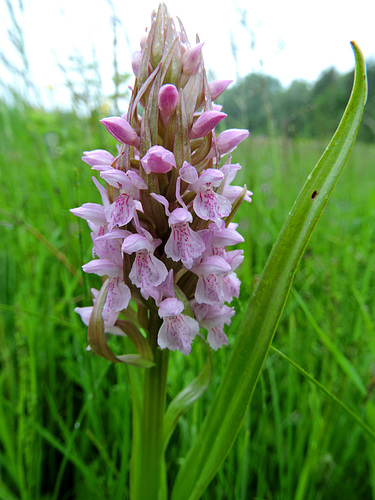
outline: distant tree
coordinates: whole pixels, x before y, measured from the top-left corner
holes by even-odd
[[[270,116],[269,111],[277,101],[277,97],[282,91],[281,83],[276,78],[258,73],[249,74],[235,86],[227,91],[223,96],[222,103],[224,107],[224,111],[228,113],[228,125],[234,127],[243,127],[261,133],[267,133]]]
[[[314,84],[311,91],[311,98],[314,105],[310,118],[307,132],[313,136],[330,136],[334,132],[338,125],[339,121],[346,106],[350,92],[351,85],[346,78],[342,75],[334,68],[330,68],[322,73],[318,80]]]
[[[311,83],[301,80],[294,80],[287,89],[283,88],[279,80],[271,76],[255,73],[248,75],[224,93],[220,102],[228,116],[226,124],[232,127],[247,128],[255,134],[265,134],[270,136],[281,135],[285,137],[324,137],[331,136],[336,130],[349,98],[353,81],[353,71],[341,75],[335,68],[329,68],[322,73],[315,83]],[[358,138],[369,142],[375,140],[375,95],[372,91],[375,86],[375,60],[368,62],[369,94]]]
[[[365,141],[370,142],[375,142],[375,91],[374,93],[375,85],[375,58],[367,62],[368,86],[368,97],[366,105],[364,111],[362,123],[359,131],[358,138]]]
[[[281,128],[283,135],[293,137],[306,135],[306,129],[313,106],[311,96],[311,85],[302,80],[295,80],[290,85],[280,96],[280,101],[279,106],[275,107],[275,112],[281,123]]]

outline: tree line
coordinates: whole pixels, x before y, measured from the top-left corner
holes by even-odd
[[[264,74],[256,73],[249,74],[236,84],[230,87],[223,95],[220,102],[223,106],[223,110],[227,113],[226,126],[244,128],[249,129],[252,133],[293,138],[319,138],[331,136],[337,126],[348,101],[353,81],[353,72],[341,74],[334,68],[330,68],[321,73],[320,77],[312,84],[303,80],[295,80],[285,89],[278,79]],[[375,79],[375,60],[368,62],[368,84],[369,92],[362,122],[357,139],[372,143],[375,139],[375,95],[373,91]]]

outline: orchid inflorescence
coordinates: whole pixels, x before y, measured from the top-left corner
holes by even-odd
[[[127,113],[119,117],[109,117],[100,121],[119,143],[116,155],[101,149],[85,152],[82,159],[106,182],[106,188],[93,176],[103,204],[86,203],[70,212],[88,221],[93,243],[93,259],[82,267],[85,272],[107,277],[101,291],[100,319],[107,333],[128,334],[126,318],[134,317],[133,298],[138,315],[139,329],[133,324],[130,339],[142,336],[141,330],[147,331],[151,321],[158,323],[156,343],[162,349],[178,350],[187,356],[191,351],[191,344],[201,328],[207,329],[207,342],[215,350],[229,342],[223,330],[225,324],[229,325],[235,309],[227,304],[239,296],[240,282],[235,272],[243,259],[243,250],[228,250],[227,247],[244,241],[232,219],[243,200],[250,202],[252,193],[245,188],[230,185],[242,166],[231,163],[230,153],[249,135],[247,130],[229,129],[216,136],[214,129],[227,115],[213,102],[230,84],[230,80],[218,80],[208,83],[202,57],[202,43],[190,46],[184,28],[179,21],[179,32],[163,3],[152,17],[151,29],[141,41],[141,50],[133,55],[132,67],[136,77]],[[88,326],[93,320],[93,306],[75,309]],[[93,289],[94,301],[100,293]],[[97,354],[104,355],[96,345]]]

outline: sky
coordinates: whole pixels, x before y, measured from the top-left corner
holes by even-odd
[[[354,59],[350,44],[351,40],[357,41],[366,58],[375,57],[375,40],[372,15],[370,11],[372,0],[358,0],[350,3],[346,0],[318,0],[307,2],[300,0],[264,0],[256,2],[241,0],[213,1],[191,0],[171,0],[166,3],[172,16],[181,18],[192,44],[197,33],[204,44],[203,53],[206,66],[213,78],[231,79],[235,81],[251,72],[258,71],[277,77],[285,87],[297,78],[313,82],[324,69],[334,66],[342,73],[353,69]],[[117,58],[120,72],[131,72],[131,54],[139,48],[139,40],[150,23],[152,10],[157,8],[158,2],[147,0],[132,1],[120,0],[0,0],[0,51],[17,66],[22,65],[9,40],[9,30],[14,33],[7,3],[11,4],[18,24],[22,29],[31,78],[39,91],[39,97],[43,104],[48,106],[69,104],[69,96],[59,64],[68,68],[70,55],[80,54],[87,63],[97,59],[104,92],[109,95],[113,90],[112,82],[113,68],[113,13],[119,20],[117,27]],[[2,70],[2,79],[22,88],[20,79]]]

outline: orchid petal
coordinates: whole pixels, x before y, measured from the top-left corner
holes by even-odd
[[[195,167],[192,166],[187,162],[185,160],[179,172],[179,176],[182,177],[180,178],[189,184],[191,184],[195,183],[198,179],[198,174],[195,168]]]
[[[82,218],[93,223],[98,226],[104,226],[107,222],[105,217],[104,208],[102,205],[94,203],[84,203],[81,207],[70,209],[70,212],[77,216]]]
[[[107,276],[112,278],[116,278],[122,275],[122,270],[117,264],[112,261],[108,259],[95,259],[82,266],[83,271],[87,273],[91,273],[96,274],[100,276]]]

